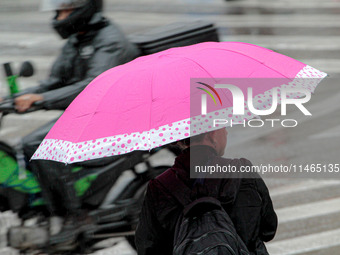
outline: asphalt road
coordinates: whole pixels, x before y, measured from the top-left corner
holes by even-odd
[[[339,164],[340,134],[340,86],[338,80],[340,73],[340,1],[303,0],[299,1],[287,0],[274,1],[266,0],[251,1],[195,0],[175,0],[171,1],[157,0],[106,0],[105,5],[105,14],[119,24],[127,34],[139,32],[170,23],[197,20],[212,21],[218,28],[222,41],[239,41],[251,43],[266,47],[299,60],[329,74],[328,78],[318,87],[306,107],[311,111],[312,117],[304,118],[296,108],[289,108],[286,118],[297,119],[299,123],[295,128],[285,128],[280,125],[273,127],[251,128],[237,127],[229,129],[226,157],[248,157],[256,166],[263,165],[301,166]],[[267,244],[271,255],[329,255],[338,254],[340,249],[340,175],[333,175],[323,178],[312,172],[303,174],[267,174],[265,178],[279,217],[279,228],[275,239]],[[2,0],[0,4],[0,63],[11,61],[17,69],[21,61],[32,60],[36,69],[36,74],[31,78],[18,80],[22,88],[36,85],[37,81],[46,77],[51,64],[63,42],[51,29],[48,23],[53,14],[38,12],[39,0]],[[61,115],[59,111],[29,113],[31,114],[6,116],[0,131],[0,139],[12,144],[18,143],[21,137],[46,122]],[[115,245],[110,250],[104,250],[99,254],[134,254],[125,242],[118,242],[120,246]],[[0,76],[0,95],[6,95],[7,89],[4,76]],[[13,217],[6,215],[2,217],[13,223]],[[270,117],[280,118],[278,110]]]

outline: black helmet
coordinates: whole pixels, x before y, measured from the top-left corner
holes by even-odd
[[[42,11],[53,10],[57,12],[57,13],[52,22],[53,27],[62,38],[67,38],[74,33],[86,31],[89,22],[94,14],[102,11],[102,0],[43,0],[42,7]],[[62,20],[57,20],[58,11],[67,9],[75,9],[66,19]]]

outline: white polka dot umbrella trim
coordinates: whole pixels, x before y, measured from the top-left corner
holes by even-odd
[[[206,132],[212,131],[221,128],[221,126],[214,126],[212,120],[218,118],[228,118],[234,124],[240,124],[249,119],[258,118],[258,116],[252,114],[246,106],[248,102],[245,102],[245,116],[232,115],[232,108],[223,109],[213,112],[179,121],[143,132],[117,135],[101,138],[94,140],[75,143],[54,139],[44,139],[40,146],[31,159],[43,159],[57,161],[67,163],[72,163],[94,159],[124,154],[137,150],[148,150]],[[281,97],[280,89],[284,88],[304,88],[313,92],[318,84],[327,74],[309,66],[305,66],[296,76],[294,80],[277,88],[279,100]],[[272,104],[272,89],[255,96],[253,102],[254,108],[261,110],[270,108]],[[298,98],[305,95],[297,93],[291,93],[285,96],[288,98]],[[223,127],[230,126],[230,122]]]

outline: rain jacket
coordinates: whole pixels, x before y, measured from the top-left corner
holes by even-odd
[[[107,70],[115,66],[126,63],[139,56],[139,51],[134,44],[130,43],[120,29],[115,25],[102,17],[100,13],[96,13],[92,18],[89,24],[88,31],[82,35],[75,34],[71,35],[62,49],[61,53],[53,64],[50,75],[47,80],[41,82],[40,86],[28,89],[18,94],[19,95],[30,93],[37,93],[42,94],[44,98],[43,107],[47,109],[58,109],[62,110],[66,109],[76,96],[97,76]]]
[[[231,218],[238,233],[248,248],[251,254],[262,255],[268,254],[264,242],[269,241],[274,237],[277,227],[277,219],[268,190],[263,180],[257,175],[252,178],[243,178],[203,179],[205,184],[199,185],[196,179],[190,179],[189,171],[190,169],[190,156],[195,158],[197,165],[211,164],[228,165],[236,166],[239,170],[240,165],[251,165],[250,161],[243,159],[228,159],[217,156],[215,150],[208,146],[192,146],[176,158],[175,163],[172,168],[166,171],[173,171],[185,184],[193,190],[190,196],[193,199],[209,195],[219,199],[224,208]],[[175,227],[177,221],[182,212],[181,206],[176,200],[162,185],[157,178],[149,182],[136,232],[136,244],[139,255],[152,254],[162,255],[163,254],[172,254],[173,242]],[[180,171],[175,169],[180,169],[186,171]]]

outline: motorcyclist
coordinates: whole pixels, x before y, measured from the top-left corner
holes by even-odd
[[[135,45],[129,42],[125,36],[117,26],[102,16],[102,0],[42,0],[42,10],[54,10],[56,14],[52,21],[52,26],[61,37],[67,40],[52,67],[49,77],[37,87],[30,88],[15,95],[15,107],[20,112],[25,112],[35,104],[39,103],[46,109],[58,109],[65,110],[77,95],[98,75],[110,68],[127,62],[137,57],[139,52]],[[76,235],[77,231],[83,224],[78,220],[85,218],[80,209],[80,202],[75,193],[73,181],[69,179],[71,168],[60,163],[48,161],[31,161],[27,167],[36,174],[42,189],[43,196],[52,215],[60,214],[60,207],[64,208],[69,217],[63,231],[51,238],[51,243],[57,243]],[[56,119],[23,138],[23,150],[27,160],[31,157],[44,137],[56,121]]]
[[[110,68],[127,62],[137,57],[139,53],[136,47],[130,43],[120,29],[114,24],[102,16],[102,0],[43,0],[42,10],[55,10],[56,14],[52,22],[52,26],[63,39],[68,39],[61,51],[61,53],[53,64],[49,77],[38,86],[26,90],[18,94],[15,100],[18,111],[23,112],[27,110],[34,102],[41,101],[45,109],[60,109],[64,110],[73,100],[93,79],[104,71]]]

